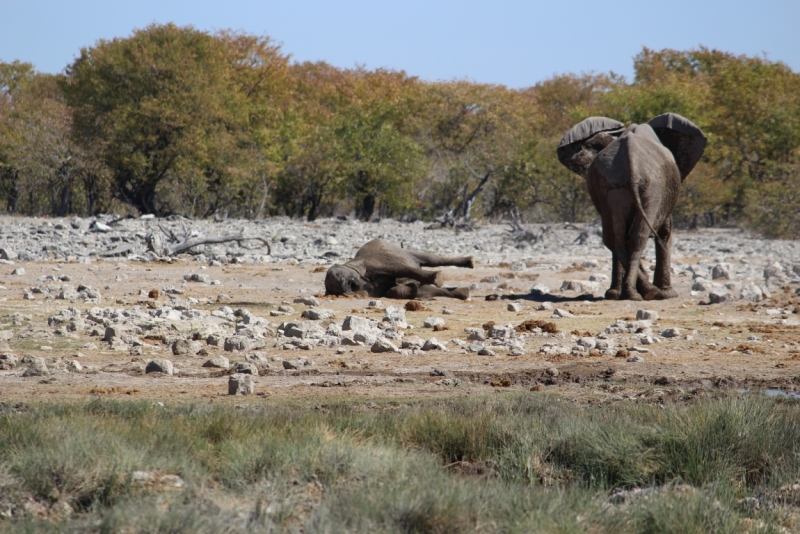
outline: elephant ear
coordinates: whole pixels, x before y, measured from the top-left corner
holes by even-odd
[[[571,128],[563,137],[557,149],[558,159],[565,167],[579,175],[585,176],[589,167],[597,154],[615,138],[621,134],[624,128],[624,124],[616,120],[604,117],[589,117]]]
[[[653,129],[663,145],[672,152],[681,175],[682,181],[690,173],[702,156],[707,143],[707,138],[700,128],[683,116],[673,113],[665,113],[652,119],[648,123]]]
[[[366,265],[363,259],[356,259],[346,262],[345,266],[350,268],[356,271],[362,278],[366,279]]]

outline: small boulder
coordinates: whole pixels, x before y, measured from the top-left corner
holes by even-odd
[[[661,331],[660,334],[662,337],[669,338],[679,337],[681,334],[680,330],[677,328],[668,328]]]
[[[730,292],[725,288],[719,288],[709,293],[709,303],[714,304],[724,303],[732,300],[733,298]]]
[[[407,323],[404,309],[393,306],[388,306],[385,310],[384,316],[382,321],[387,323],[398,328],[407,328]]]
[[[553,313],[550,317],[554,319],[563,318],[571,318],[575,316],[572,313],[567,310],[558,308],[555,308]]]
[[[302,296],[294,299],[292,303],[299,304],[303,304],[308,306],[317,307],[320,305],[319,299],[313,296]]]
[[[342,326],[342,330],[368,330],[373,328],[375,326],[370,321],[370,320],[359,316],[349,315],[344,320]]]
[[[34,358],[31,364],[24,372],[22,376],[24,377],[39,376],[45,376],[51,374],[43,358]]]
[[[236,366],[235,373],[242,374],[247,374],[255,376],[259,376],[258,368],[255,363],[249,362],[239,362]]]
[[[174,342],[171,348],[173,355],[194,355],[198,353],[202,348],[202,344],[197,341],[190,341],[185,339],[181,339]]]
[[[201,367],[212,368],[218,368],[226,370],[230,367],[230,363],[227,357],[221,356],[215,356],[203,363]]]
[[[446,351],[447,349],[445,345],[437,340],[437,339],[432,337],[426,341],[422,347],[423,352],[424,351],[437,350]]]
[[[301,315],[301,317],[306,319],[313,320],[324,320],[329,318],[335,316],[335,313],[332,309],[316,308],[310,308],[304,311]]]
[[[255,382],[252,374],[234,374],[229,377],[228,386],[228,395],[250,395],[254,393]]]
[[[647,310],[641,309],[636,312],[636,320],[642,320],[657,321],[659,316],[657,312],[653,310]]]
[[[174,370],[173,365],[171,361],[166,359],[154,359],[147,364],[145,368],[145,373],[162,373],[168,375],[173,375]]]
[[[425,319],[422,326],[429,328],[435,328],[436,326],[443,327],[445,326],[445,320],[440,317],[433,316]]]
[[[712,280],[730,280],[730,269],[728,265],[720,263],[715,265],[712,269]]]
[[[399,352],[398,347],[385,338],[380,338],[375,341],[370,350],[374,353]]]

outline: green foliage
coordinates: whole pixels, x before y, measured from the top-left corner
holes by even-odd
[[[800,167],[800,75],[781,63],[702,48],[687,51],[643,49],[634,59],[635,77],[631,83],[613,74],[561,74],[522,90],[465,81],[425,82],[394,70],[339,69],[324,63],[292,63],[270,39],[225,30],[212,35],[189,27],[153,24],[125,38],[102,40],[83,50],[62,76],[41,75],[29,63],[0,63],[0,206],[8,211],[41,215],[132,210],[203,217],[215,214],[254,218],[279,214],[311,219],[351,213],[364,220],[380,217],[436,218],[446,213],[467,219],[518,217],[532,221],[590,221],[597,217],[582,180],[566,171],[556,160],[554,149],[567,129],[588,116],[603,115],[638,124],[667,111],[683,114],[701,127],[710,139],[706,153],[684,185],[674,219],[679,226],[743,224],[772,237],[800,236],[800,222],[790,203]]]
[[[243,185],[237,178],[247,173],[252,141],[248,139],[249,127],[265,127],[263,112],[253,94],[274,90],[272,76],[277,76],[286,60],[268,43],[227,34],[217,38],[191,28],[152,25],[129,38],[101,41],[92,49],[83,49],[80,56],[69,68],[64,90],[74,114],[76,133],[84,143],[102,145],[102,158],[113,174],[115,196],[143,212],[166,213],[182,208],[192,215],[205,215],[227,205]]]
[[[150,403],[93,401],[81,404],[24,406],[0,415],[0,502],[18,512],[0,521],[0,532],[245,532],[301,530],[308,532],[460,532],[476,530],[519,532],[739,532],[743,525],[759,525],[762,532],[797,529],[796,519],[768,507],[742,507],[743,497],[780,499],[780,487],[795,482],[800,465],[800,424],[796,403],[751,395],[667,407],[627,404],[588,406],[551,396],[523,394],[509,397],[438,400],[407,406],[381,405],[379,411],[352,404],[333,404],[316,410],[304,405],[269,405],[231,412],[230,406],[187,405],[164,408]],[[180,475],[185,487],[168,491],[135,483],[134,471]],[[69,504],[74,514],[62,522],[20,516],[21,504],[34,502],[54,512]],[[642,497],[632,493],[624,505],[607,501],[611,488],[639,487]],[[478,476],[469,474],[470,466],[483,466],[487,471]]]

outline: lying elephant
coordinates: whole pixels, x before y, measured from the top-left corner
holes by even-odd
[[[408,250],[375,238],[360,248],[354,259],[344,264],[334,264],[327,272],[325,280],[326,295],[356,295],[402,299],[442,297],[450,297],[464,300],[469,297],[469,288],[443,288],[444,277],[441,271],[425,270],[420,267],[454,266],[474,268],[472,256],[458,257],[448,257]]]
[[[565,134],[557,150],[558,157],[562,164],[585,179],[590,196],[602,219],[604,245],[612,252],[612,275],[611,286],[605,295],[607,299],[647,300],[672,298],[678,295],[670,285],[670,254],[672,238],[672,216],[682,183],[702,156],[707,140],[701,129],[683,116],[667,112],[644,124],[624,126],[620,121],[602,117],[591,117],[577,124]],[[653,284],[639,261],[651,235],[656,240],[656,262]]]

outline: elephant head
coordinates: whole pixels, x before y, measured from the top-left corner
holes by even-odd
[[[581,176],[585,177],[591,164],[598,153],[612,141],[621,135],[625,128],[623,123],[610,118],[600,117],[589,117],[571,128],[563,137],[557,149],[557,154],[560,162],[571,171]]]
[[[557,149],[557,156],[563,165],[577,174],[586,177],[589,168],[597,155],[615,139],[631,129],[632,125],[627,128],[620,122],[606,117],[589,117],[571,128],[563,137]],[[656,135],[663,146],[672,153],[683,180],[689,174],[701,157],[707,144],[707,139],[699,127],[684,117],[674,113],[665,113],[652,119],[647,123]]]
[[[366,296],[371,288],[371,284],[365,277],[366,271],[362,262],[358,261],[353,261],[346,264],[335,264],[328,269],[325,280],[326,295],[346,295],[357,294]]]

